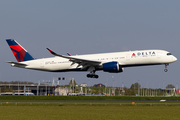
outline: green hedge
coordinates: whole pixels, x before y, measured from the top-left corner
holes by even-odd
[[[5,96],[0,96],[0,100],[8,100],[6,99],[11,100],[163,100],[161,99],[170,100],[180,100],[180,97],[144,97],[128,96],[22,96],[4,95]]]

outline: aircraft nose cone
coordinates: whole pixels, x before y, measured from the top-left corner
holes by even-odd
[[[177,61],[177,58],[173,56],[173,60],[174,62]]]

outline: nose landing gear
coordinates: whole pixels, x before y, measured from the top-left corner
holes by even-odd
[[[168,71],[167,66],[170,64],[165,64],[165,68],[164,71],[167,72]]]

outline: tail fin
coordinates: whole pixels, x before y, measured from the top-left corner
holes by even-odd
[[[30,60],[34,60],[34,58],[20,45],[16,40],[12,39],[6,39],[7,42],[14,55],[18,62],[29,61]]]

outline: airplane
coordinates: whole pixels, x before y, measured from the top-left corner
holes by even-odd
[[[67,56],[58,54],[48,48],[47,49],[51,54],[55,56],[55,57],[36,59],[31,55],[29,54],[27,50],[22,47],[16,40],[12,39],[6,39],[7,42],[14,55],[18,62],[14,62],[8,61],[6,62],[9,63],[14,67],[44,71],[53,72],[58,72],[79,71],[87,71],[91,72],[86,76],[89,78],[96,78],[100,77],[94,73],[97,71],[103,70],[104,72],[115,73],[120,73],[124,71],[124,68],[129,67],[141,66],[156,65],[160,65],[164,64],[165,66],[164,72],[168,72],[167,67],[170,63],[177,61],[177,58],[170,53],[170,52],[163,50],[154,50],[156,49],[148,50],[142,50],[130,51],[122,52],[102,53],[96,54],[76,55],[77,56],[69,55]]]

